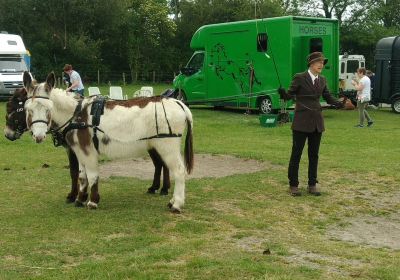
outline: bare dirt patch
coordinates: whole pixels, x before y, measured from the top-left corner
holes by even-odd
[[[329,274],[337,274],[347,276],[357,275],[357,273],[349,273],[347,270],[350,265],[352,271],[356,271],[362,269],[365,264],[357,260],[345,259],[341,256],[337,256],[325,255],[308,251],[304,251],[292,248],[289,252],[291,255],[285,258],[288,263],[300,265],[308,267],[314,269],[320,269],[324,270]]]
[[[271,168],[276,169],[280,167],[268,163],[250,159],[245,159],[227,155],[195,154],[195,166],[192,174],[188,175],[188,179],[195,178],[204,178],[208,177],[213,178],[225,177],[237,174],[245,174],[252,173]],[[151,159],[146,158],[144,159],[133,159],[117,160],[104,163],[100,167],[100,173],[103,178],[107,178],[111,176],[132,177],[144,180],[149,180],[153,179],[154,169]]]
[[[335,226],[331,227],[328,231],[328,236],[331,238],[343,241],[352,242],[370,247],[379,248],[388,248],[396,250],[400,250],[400,216],[398,213],[382,216],[361,216],[344,220],[345,227]]]

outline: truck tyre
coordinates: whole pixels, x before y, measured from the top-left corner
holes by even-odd
[[[391,107],[392,107],[393,112],[400,114],[400,98],[395,98],[397,99],[393,100]]]
[[[261,114],[268,114],[272,113],[272,103],[269,97],[264,97],[260,99],[259,104],[259,110]]]

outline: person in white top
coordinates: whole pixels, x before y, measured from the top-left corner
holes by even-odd
[[[364,127],[364,120],[366,117],[368,127],[372,126],[373,122],[366,109],[371,99],[371,82],[368,76],[366,76],[366,68],[357,68],[357,74],[359,81],[358,82],[353,80],[352,83],[357,91],[357,107],[359,111],[359,123],[355,126],[360,128]]]
[[[77,93],[82,97],[84,96],[84,87],[80,76],[78,72],[77,72],[72,69],[72,65],[68,64],[66,64],[63,69],[65,73],[69,75],[71,84],[66,90],[67,92],[70,91]]]

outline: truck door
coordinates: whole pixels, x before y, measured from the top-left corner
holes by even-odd
[[[195,52],[185,68],[182,69],[182,73],[186,76],[184,83],[184,87],[183,89],[186,95],[188,101],[201,101],[206,99],[206,90],[207,86],[206,81],[206,77],[204,67],[204,63],[205,55],[203,51],[199,52]]]

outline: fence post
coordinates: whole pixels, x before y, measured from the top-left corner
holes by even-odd
[[[99,86],[100,82],[100,72],[98,68],[97,73],[97,83]]]
[[[155,83],[156,72],[154,70],[153,73],[153,83]]]
[[[122,74],[123,81],[123,85],[126,86],[126,79],[124,71]]]

